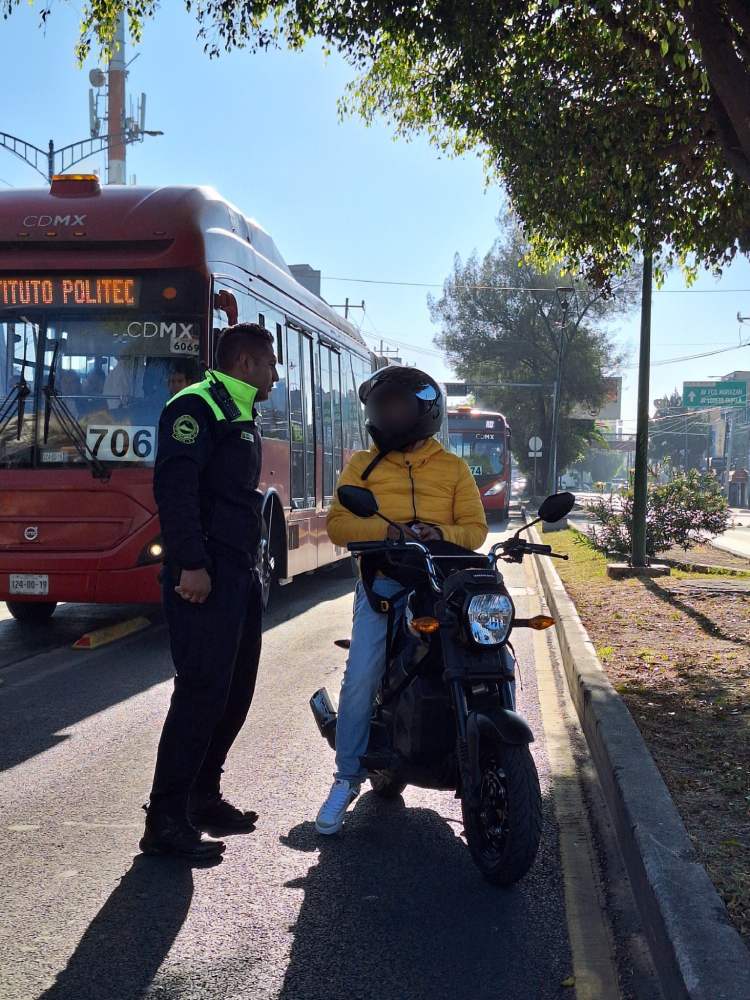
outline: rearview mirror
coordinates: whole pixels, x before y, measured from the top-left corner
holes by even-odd
[[[365,488],[353,486],[341,486],[337,491],[339,502],[351,513],[358,517],[369,518],[377,515],[379,510],[377,501],[373,493]]]
[[[538,512],[539,519],[549,523],[553,523],[558,521],[565,517],[573,508],[575,504],[575,496],[569,492],[564,492],[551,495],[540,506]]]

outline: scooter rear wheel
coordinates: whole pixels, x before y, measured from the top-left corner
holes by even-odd
[[[536,766],[528,747],[505,744],[501,740],[491,741],[483,738],[480,748],[481,787],[479,808],[470,808],[462,797],[462,811],[467,841],[473,859],[485,878],[493,884],[507,886],[519,881],[530,869],[535,859],[541,838],[542,817],[541,794]]]
[[[406,788],[407,782],[395,780],[388,772],[376,772],[370,776],[370,780],[373,792],[381,798],[388,799],[394,799],[400,796]]]

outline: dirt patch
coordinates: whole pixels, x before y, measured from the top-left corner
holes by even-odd
[[[554,549],[570,555],[570,561],[555,563],[612,682],[628,706],[672,794],[699,855],[720,892],[738,929],[750,945],[750,593],[744,579],[728,577],[716,578],[678,572],[666,579],[613,581],[606,576],[606,560],[569,531],[554,535]]]

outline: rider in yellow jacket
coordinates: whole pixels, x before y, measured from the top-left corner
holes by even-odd
[[[436,439],[430,437],[415,450],[390,452],[373,470],[367,480],[362,480],[362,474],[378,453],[377,446],[354,454],[341,475],[338,486],[351,485],[369,488],[376,496],[381,513],[391,520],[405,525],[412,522],[435,526],[443,539],[470,549],[478,549],[487,536],[487,522],[476,483],[466,462],[444,449]],[[349,512],[335,499],[328,513],[327,526],[329,536],[335,544],[344,546],[353,541],[381,540],[386,538],[388,526],[381,518],[360,519]]]
[[[401,527],[390,526],[380,518],[357,518],[334,499],[327,518],[328,535],[334,543],[344,546],[353,541],[375,541],[398,538],[401,531],[418,541],[444,540],[473,550],[483,545],[488,529],[480,495],[466,462],[445,450],[434,438],[443,420],[443,396],[436,382],[422,371],[394,366],[379,371],[360,388],[360,398],[365,405],[367,428],[374,442],[372,449],[353,454],[337,484],[367,488],[374,493],[381,513]],[[373,609],[361,582],[357,585],[351,645],[340,696],[336,735],[336,770],[334,784],[316,817],[316,830],[325,835],[340,831],[347,808],[356,797],[366,773],[359,760],[366,752],[375,695],[385,668],[387,616]],[[402,589],[400,583],[381,575],[373,585],[378,596],[389,600]],[[393,603],[397,618],[403,614],[404,598]]]

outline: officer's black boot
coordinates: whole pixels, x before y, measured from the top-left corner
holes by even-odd
[[[211,794],[195,795],[191,801],[190,822],[200,829],[215,832],[234,833],[253,832],[259,815],[253,811],[243,811],[224,798],[219,791]]]
[[[148,809],[144,833],[139,845],[141,851],[148,855],[158,855],[177,856],[196,861],[211,861],[220,858],[226,846],[222,841],[203,836],[187,819],[151,809]]]

